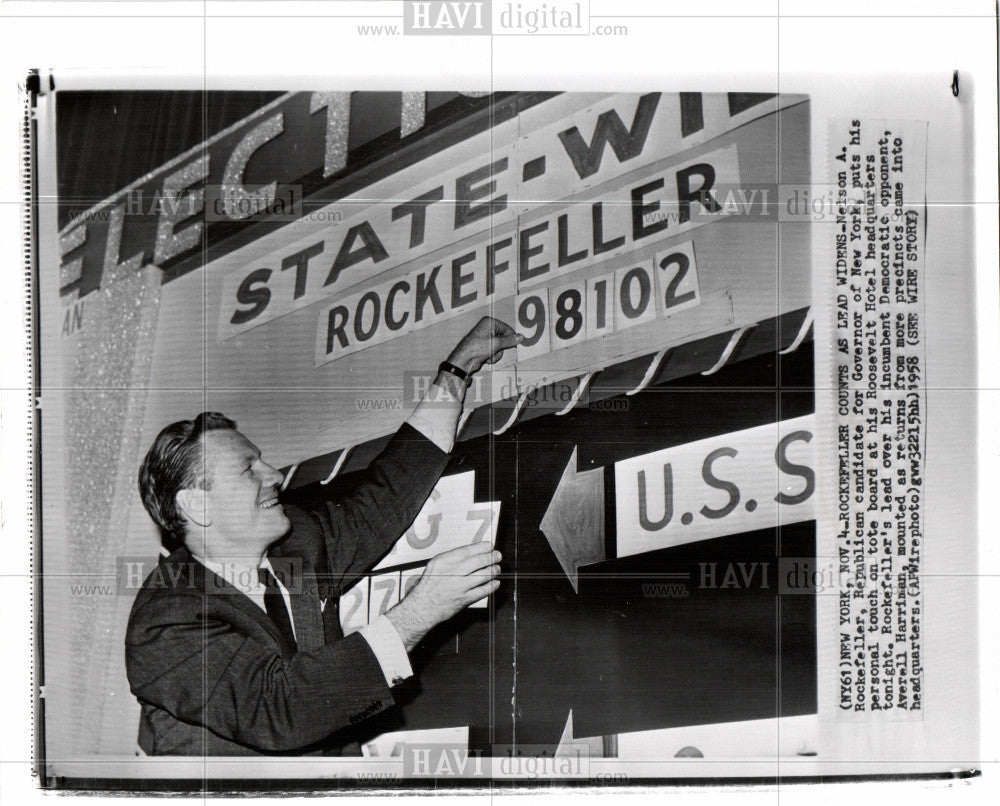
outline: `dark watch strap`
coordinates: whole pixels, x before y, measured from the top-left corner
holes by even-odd
[[[446,360],[441,362],[438,368],[439,372],[446,372],[453,375],[463,382],[468,382],[469,378],[469,373],[452,363]]]

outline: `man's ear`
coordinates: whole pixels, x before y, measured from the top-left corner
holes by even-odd
[[[205,490],[198,488],[185,488],[176,493],[176,503],[181,513],[190,523],[202,527],[212,526],[211,519],[207,512],[207,504]]]

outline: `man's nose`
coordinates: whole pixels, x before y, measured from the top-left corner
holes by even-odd
[[[267,486],[276,486],[281,484],[284,479],[283,474],[265,462],[262,462],[262,483]]]

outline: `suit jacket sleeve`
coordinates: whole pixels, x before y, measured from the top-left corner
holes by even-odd
[[[346,591],[376,564],[404,533],[416,517],[447,464],[449,456],[409,424],[403,424],[382,452],[344,493],[312,510],[311,514],[324,539],[334,580],[340,592]],[[280,553],[297,553],[295,546],[281,546]]]
[[[311,651],[303,651],[284,659],[276,646],[254,635],[254,628],[228,616],[219,605],[190,593],[152,597],[133,613],[126,641],[126,664],[132,691],[140,699],[163,709],[182,722],[201,725],[224,738],[264,751],[292,751],[323,739],[336,730],[358,723],[395,703],[375,655],[363,637],[356,633]]]

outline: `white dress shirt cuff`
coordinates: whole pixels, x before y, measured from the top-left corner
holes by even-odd
[[[454,446],[457,426],[462,410],[462,404],[450,391],[432,383],[407,422],[431,441],[445,453],[450,453]]]
[[[384,614],[365,627],[361,628],[359,632],[369,644],[380,665],[388,685],[395,686],[411,676],[413,672],[403,643],[396,629],[388,618]]]

